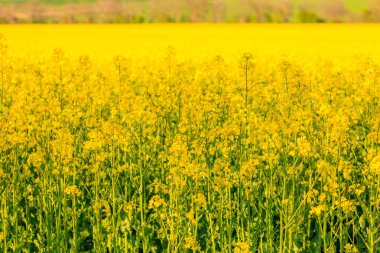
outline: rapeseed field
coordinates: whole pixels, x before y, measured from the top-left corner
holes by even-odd
[[[217,25],[205,24],[159,25],[0,26],[0,234],[0,248],[2,252],[305,252],[380,252],[380,222],[380,38],[378,25]]]

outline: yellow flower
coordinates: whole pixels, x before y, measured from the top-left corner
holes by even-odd
[[[341,201],[339,202],[338,200],[334,203],[337,207],[342,209],[344,213],[353,212],[357,211],[356,210],[356,206],[354,202],[350,200],[349,200],[343,196],[341,196]]]
[[[251,252],[250,247],[250,245],[248,243],[244,242],[237,242],[235,243],[234,244],[235,248],[234,249],[234,253],[249,253]]]
[[[184,248],[187,249],[197,250],[198,249],[197,244],[197,242],[195,238],[191,236],[190,237],[186,237],[185,239],[185,243]]]
[[[327,206],[322,204],[322,205],[315,206],[311,208],[310,213],[310,215],[314,215],[314,214],[318,217],[320,217],[323,212],[328,210]]]
[[[326,194],[325,193],[321,193],[319,197],[318,196],[318,201],[321,202],[323,202],[326,198]]]
[[[353,245],[351,243],[347,243],[344,248],[346,253],[357,253],[359,252],[357,248]]]
[[[188,218],[191,223],[195,224],[197,221],[195,219],[194,215],[194,211],[192,208],[186,215],[187,219]]]
[[[165,207],[167,205],[164,200],[165,199],[163,199],[158,195],[154,195],[149,202],[148,207],[150,209],[155,209],[161,207],[159,206]]]
[[[73,196],[77,196],[78,197],[82,195],[82,192],[76,187],[78,186],[73,185],[71,186],[66,187],[65,191],[64,189],[65,194]]]
[[[327,161],[321,160],[317,163],[317,172],[322,176],[320,177],[324,178],[328,175],[330,175],[333,171],[333,167]]]
[[[197,195],[193,197],[196,204],[204,209],[206,209],[207,205],[207,202],[205,197],[202,193],[198,193]]]
[[[374,157],[370,163],[369,168],[370,168],[370,172],[376,175],[380,175],[380,155],[378,155]]]

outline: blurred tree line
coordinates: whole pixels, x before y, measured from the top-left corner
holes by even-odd
[[[370,0],[366,9],[354,11],[348,9],[344,0],[300,0],[296,2],[292,0],[166,0],[76,0],[74,2],[64,2],[68,0],[60,0],[55,4],[51,4],[50,0],[39,1],[35,0],[19,0],[15,2],[11,0],[0,0],[0,23],[139,23],[164,22],[281,22],[380,22],[380,0]]]

